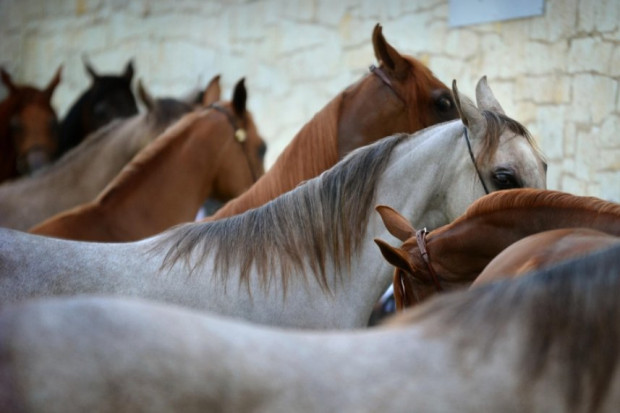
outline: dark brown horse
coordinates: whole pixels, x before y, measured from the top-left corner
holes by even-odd
[[[61,79],[61,68],[59,68],[54,76],[43,91],[28,85],[18,85],[13,82],[11,76],[4,70],[0,70],[2,81],[9,91],[8,95],[0,104],[0,182],[25,174],[29,174],[52,161],[57,151],[58,139],[58,126],[56,113],[51,104],[51,99],[54,91]]]
[[[514,189],[492,193],[473,203],[463,215],[451,223],[427,233],[415,230],[409,222],[389,207],[383,206],[377,208],[391,234],[403,241],[401,247],[393,247],[381,240],[376,240],[385,259],[396,267],[394,278],[394,291],[398,309],[416,304],[439,291],[467,287],[477,278],[491,260],[506,248],[521,239],[533,234],[554,229],[584,227],[620,237],[620,205],[593,197],[578,196],[557,191],[534,189]]]
[[[138,108],[131,87],[134,70],[132,61],[128,62],[124,72],[120,75],[99,75],[85,59],[84,64],[87,72],[91,78],[91,84],[70,108],[60,125],[60,131],[58,157],[77,145],[90,133],[109,123],[113,119],[130,117],[138,113]]]
[[[458,118],[458,114],[449,88],[433,75],[427,67],[413,57],[402,55],[385,40],[380,25],[375,25],[372,37],[375,55],[379,63],[378,67],[371,66],[371,72],[336,96],[301,129],[262,178],[243,195],[229,202],[206,220],[213,220],[235,215],[259,206],[296,187],[299,183],[314,177],[333,166],[348,153],[357,148],[398,132],[412,133],[429,126]]]

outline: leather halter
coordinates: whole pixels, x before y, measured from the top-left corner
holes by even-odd
[[[482,177],[482,175],[477,165],[477,163],[473,153],[470,140],[468,134],[468,130],[465,126],[464,129],[464,134],[468,149],[470,157],[473,163],[475,169],[487,196],[490,193]]]
[[[234,132],[234,137],[237,142],[244,146],[247,139],[247,133],[244,127],[239,127],[235,118],[227,109],[217,103],[212,103],[208,108],[214,109],[223,114],[224,114],[232,127]],[[249,156],[244,149],[243,153],[246,159],[247,164],[251,174],[254,182],[256,182],[258,179],[254,170],[252,167]]]
[[[370,72],[376,75],[383,83],[387,85],[398,98],[402,103],[406,104],[406,102],[393,86],[392,82],[391,81],[383,71],[380,67],[376,67],[374,64],[369,66],[369,68]]]
[[[431,275],[434,284],[437,291],[440,292],[444,290],[440,283],[439,278],[431,264],[430,260],[430,256],[427,249],[426,242],[426,236],[428,232],[426,228],[422,228],[416,232],[416,236],[417,244],[423,259]]]

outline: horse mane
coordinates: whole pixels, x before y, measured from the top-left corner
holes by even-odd
[[[315,176],[318,171],[324,171],[338,162],[338,124],[343,92],[334,98],[308,122],[301,129],[278,157],[272,167],[250,188],[243,194],[227,203],[211,217],[206,220],[210,221],[234,215],[238,211],[245,211],[251,206],[264,203],[274,198],[283,192],[283,188],[292,189],[300,182]],[[295,165],[294,169],[289,166],[293,161]],[[305,155],[299,158],[299,154]]]
[[[427,334],[441,336],[454,335],[456,348],[469,347],[479,352],[480,357],[486,356],[496,343],[515,323],[524,334],[520,342],[522,350],[516,365],[521,367],[519,372],[522,386],[535,385],[535,380],[541,376],[551,355],[563,362],[557,377],[564,390],[567,405],[573,407],[585,402],[589,407],[588,411],[596,411],[602,403],[614,376],[619,356],[620,326],[620,303],[617,299],[617,292],[620,287],[620,244],[557,265],[516,279],[499,281],[487,284],[471,290],[438,296],[424,304],[395,316],[384,324],[386,328],[399,328],[420,322]]]
[[[373,204],[378,180],[387,166],[393,149],[411,135],[398,134],[356,150],[356,156],[347,155],[337,166],[326,171],[318,178],[310,180],[262,206],[228,218],[216,221],[181,225],[164,233],[151,251],[156,252],[161,249],[168,248],[161,268],[170,267],[180,260],[184,260],[191,273],[206,260],[210,253],[215,255],[215,269],[224,277],[230,273],[230,268],[240,263],[240,280],[249,285],[249,275],[252,265],[256,265],[262,285],[267,288],[278,265],[285,292],[289,273],[295,268],[305,275],[307,266],[313,271],[323,290],[329,290],[325,262],[328,255],[333,258],[339,274],[344,262],[349,265],[353,252],[360,247],[371,210],[368,206]],[[198,255],[197,260],[190,266],[190,258],[195,251]]]
[[[480,155],[483,162],[489,161],[489,159],[495,152],[499,144],[500,138],[503,133],[507,129],[517,135],[522,136],[540,153],[533,138],[527,129],[527,128],[517,121],[503,114],[487,110],[482,110],[482,114],[486,121],[486,133]]]
[[[492,213],[496,213],[507,210],[541,208],[547,207],[557,209],[571,209],[589,211],[595,214],[614,215],[620,217],[620,204],[607,201],[595,197],[581,196],[576,196],[569,193],[558,191],[537,189],[533,188],[523,188],[501,191],[497,191],[479,199],[472,204],[463,215],[458,218],[449,225],[451,227],[465,221]]]

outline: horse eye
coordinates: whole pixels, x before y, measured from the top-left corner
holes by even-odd
[[[443,96],[438,99],[437,98],[436,104],[438,109],[443,112],[447,112],[452,110],[453,108],[453,103],[451,98],[444,96]]]
[[[508,189],[519,188],[522,186],[514,175],[511,171],[501,170],[503,171],[498,171],[494,173],[493,178],[495,185],[498,189]]]

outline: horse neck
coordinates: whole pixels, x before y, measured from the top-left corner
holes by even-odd
[[[216,159],[220,153],[216,136],[223,135],[222,128],[213,127],[198,130],[192,127],[192,119],[201,120],[196,116],[186,119],[182,126],[169,129],[161,136],[137,155],[105,189],[94,202],[107,214],[109,220],[126,223],[135,227],[134,233],[139,238],[157,233],[174,225],[192,220],[203,201],[210,195],[217,165]]]
[[[16,150],[12,139],[10,135],[10,120],[16,108],[15,100],[12,96],[8,96],[4,101],[0,102],[0,182],[13,177],[17,176],[16,163]]]
[[[341,101],[340,95],[330,102],[306,124],[303,127],[280,155],[272,166],[256,183],[240,196],[228,202],[212,216],[205,219],[207,221],[233,216],[259,206],[296,187],[299,183],[317,176],[322,172],[336,164],[338,160],[337,133],[338,112]]]
[[[504,209],[467,219],[458,220],[447,227],[430,234],[428,241],[428,250],[432,257],[436,257],[433,264],[439,276],[461,282],[470,282],[475,279],[489,262],[504,249],[515,242],[530,235],[544,231],[562,228],[585,227],[620,236],[620,216],[614,212],[603,213],[585,208],[564,208],[560,205],[556,208],[543,207],[537,208],[522,208]]]
[[[60,123],[59,128],[59,143],[58,154],[61,155],[77,145],[86,135],[90,131],[86,131],[84,126],[83,115],[84,107],[89,96],[89,92],[87,91],[82,94],[78,99],[70,108],[66,115]]]

